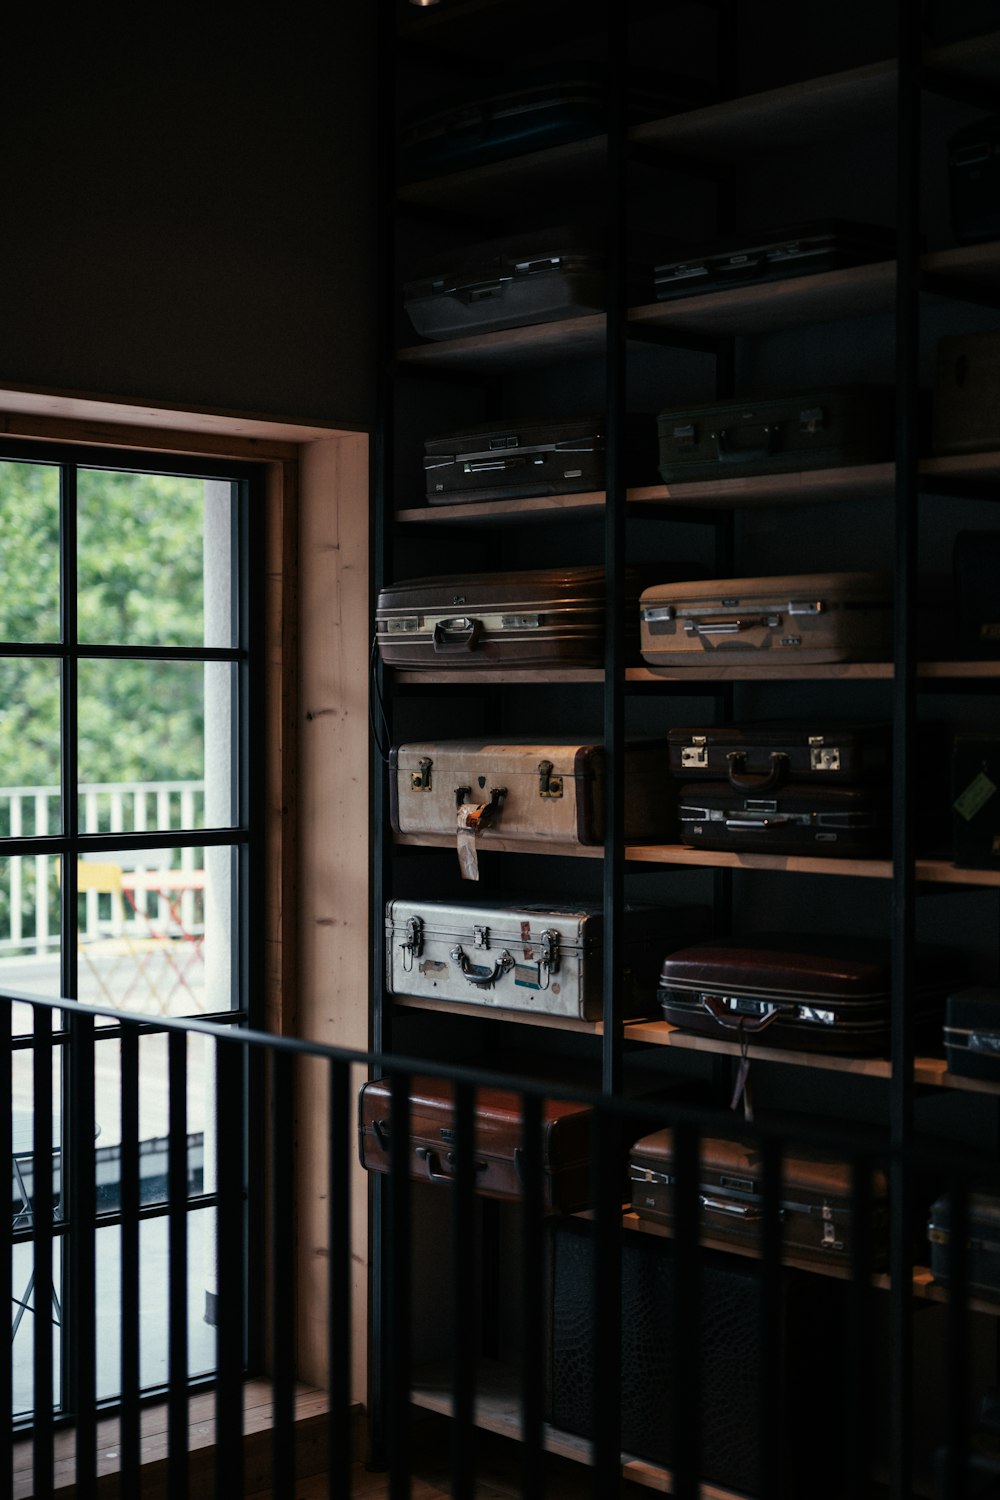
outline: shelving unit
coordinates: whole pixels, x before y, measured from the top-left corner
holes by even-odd
[[[887,374],[898,390],[896,449],[885,460],[770,475],[625,486],[623,452],[612,443],[606,491],[440,505],[417,503],[419,477],[386,481],[383,490],[384,580],[431,571],[407,566],[408,556],[470,555],[480,572],[558,537],[585,536],[592,553],[609,559],[609,631],[622,630],[620,571],[634,527],[700,527],[713,534],[711,576],[741,576],[740,555],[769,524],[776,534],[805,514],[817,535],[835,535],[841,508],[863,501],[891,537],[897,651],[894,659],[812,666],[706,658],[695,667],[655,672],[625,660],[620,633],[609,647],[607,668],[546,671],[478,669],[473,665],[381,673],[390,713],[395,699],[413,723],[424,697],[439,709],[441,688],[468,689],[452,706],[474,704],[491,730],[509,728],[507,703],[572,702],[593,726],[598,710],[613,764],[630,714],[661,727],[675,722],[674,702],[698,696],[715,718],[739,718],[744,704],[819,700],[878,706],[895,729],[893,853],[877,859],[720,853],[667,844],[549,845],[492,835],[479,843],[481,856],[512,856],[549,890],[565,859],[601,899],[612,942],[619,942],[625,880],[710,882],[723,910],[748,890],[792,876],[824,877],[824,900],[870,906],[892,944],[894,980],[892,1056],[871,1058],[809,1053],[685,1033],[661,1021],[568,1022],[506,1008],[378,994],[375,1035],[382,1044],[418,1013],[437,1017],[457,1046],[465,1017],[487,1018],[515,1048],[564,1033],[600,1059],[602,1088],[616,1093],[626,1057],[645,1051],[667,1066],[759,1062],[808,1084],[827,1073],[847,1088],[856,1081],[885,1098],[884,1139],[895,1152],[909,1149],[919,1100],[955,1098],[984,1109],[1000,1097],[1000,1085],[955,1077],[942,1058],[921,1055],[912,1037],[905,999],[913,982],[917,902],[932,893],[949,903],[995,901],[1000,871],[960,869],[947,854],[927,855],[919,846],[913,737],[922,694],[989,704],[1000,689],[1000,660],[962,660],[947,647],[934,659],[916,645],[919,530],[927,517],[947,523],[950,505],[1000,500],[1000,450],[933,456],[917,403],[921,315],[929,308],[938,322],[1000,293],[1000,242],[944,247],[938,232],[922,250],[915,119],[931,94],[937,110],[950,87],[1000,88],[1000,32],[935,48],[921,45],[901,4],[900,54],[759,90],[581,141],[399,185],[395,205],[422,225],[466,215],[470,239],[486,219],[511,228],[523,203],[537,203],[551,186],[567,198],[601,180],[619,192],[629,159],[644,190],[657,175],[724,184],[717,201],[724,210],[733,173],[756,171],[763,159],[843,148],[857,157],[898,144],[896,200],[900,239],[897,259],[656,302],[613,295],[608,310],[525,327],[422,343],[403,332],[386,355],[394,380],[410,393],[428,381],[441,394],[482,386],[486,409],[503,414],[508,390],[559,391],[578,368],[588,393],[603,380],[612,429],[628,409],[628,370],[663,356],[673,392],[684,386],[671,361],[690,356],[703,390],[710,360],[719,398],[761,369],[772,387],[778,376],[766,366],[767,341],[814,331],[819,372],[828,339],[837,359]],[[906,1275],[873,1279],[889,1308],[890,1396],[887,1416],[899,1495],[910,1492],[912,1304],[947,1300],[925,1266]],[[500,1362],[480,1365],[474,1422],[516,1438],[521,1432],[516,1374]],[[376,908],[392,879],[386,872],[396,851],[455,854],[454,835],[392,835],[383,815]],[[450,1372],[424,1371],[410,1394],[416,1407],[452,1414]],[[893,1182],[892,1264],[906,1264],[908,1192],[901,1173]],[[668,1470],[622,1455],[622,1474],[657,1491],[671,1492]],[[589,1444],[546,1426],[544,1448],[590,1462]],[[461,24],[464,37],[504,9],[499,0],[471,0]],[[970,1310],[996,1319],[1000,1305],[970,1299]],[[701,1495],[733,1500],[728,1491],[703,1484]],[[395,388],[384,415],[390,428],[397,415]],[[443,13],[426,36],[449,35]],[[786,879],[790,904],[806,885]],[[655,1227],[625,1220],[630,1232],[655,1232]],[[855,566],[869,567],[863,538]],[[818,198],[791,173],[805,200]]]

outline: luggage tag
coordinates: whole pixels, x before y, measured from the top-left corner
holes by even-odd
[[[479,880],[478,853],[475,841],[478,830],[489,825],[499,813],[506,795],[506,788],[491,788],[490,802],[479,804],[463,801],[459,802],[457,809],[457,850],[462,879]],[[459,793],[465,795],[469,789],[461,788]]]

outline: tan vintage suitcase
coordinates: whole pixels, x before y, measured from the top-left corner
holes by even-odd
[[[561,737],[540,743],[521,736],[412,742],[395,746],[390,751],[390,820],[397,834],[453,834],[460,858],[471,842],[502,848],[506,840],[552,845],[600,845],[605,839],[605,747]],[[667,842],[675,830],[676,783],[668,774],[666,739],[650,739],[625,742],[625,836],[628,842]]]
[[[779,667],[789,663],[815,664],[892,658],[892,587],[887,573],[841,572],[664,583],[644,590],[640,597],[640,647],[643,660],[652,671],[701,666],[708,660],[734,665],[746,661]]]

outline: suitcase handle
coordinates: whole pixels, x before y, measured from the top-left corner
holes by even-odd
[[[461,971],[469,983],[481,988],[490,988],[514,965],[514,961],[505,949],[499,956],[491,971],[482,966],[472,964],[459,943],[450,951],[450,957],[458,963]]]
[[[745,750],[734,750],[727,753],[729,782],[735,788],[741,791],[767,792],[782,785],[787,778],[789,763],[789,758],[786,752],[772,751],[770,757],[771,772],[761,775],[745,774],[746,754]]]
[[[733,1016],[716,996],[702,994],[699,999],[702,1006],[718,1024],[726,1028],[746,1032],[759,1032],[771,1024],[779,1015],[779,1008],[775,1007],[766,1014],[753,1020],[748,1019],[745,1015]]]
[[[764,445],[756,448],[732,447],[729,430],[722,428],[712,433],[717,460],[722,463],[756,462],[772,456],[777,452],[780,445],[780,426],[776,424],[765,424],[762,429],[764,434]]]
[[[441,1170],[441,1160],[438,1152],[431,1148],[418,1145],[415,1149],[415,1156],[425,1161],[428,1179],[432,1182],[450,1184],[454,1183],[454,1175]],[[487,1167],[487,1161],[480,1159],[475,1159],[473,1165],[477,1172],[484,1171]],[[447,1158],[449,1165],[454,1165],[455,1159],[454,1153],[449,1153]]]
[[[482,620],[466,617],[456,617],[451,619],[441,620],[435,624],[433,632],[433,643],[435,654],[452,654],[474,651],[477,647],[482,630]]]
[[[750,1204],[743,1204],[716,1199],[703,1195],[699,1195],[699,1202],[704,1209],[739,1218],[744,1221],[757,1221],[763,1218],[763,1212],[758,1206]]]

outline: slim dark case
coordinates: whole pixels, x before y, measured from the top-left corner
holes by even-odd
[[[721,290],[727,287],[774,281],[893,258],[896,252],[896,237],[893,231],[872,225],[836,219],[763,230],[753,236],[719,242],[706,252],[666,262],[653,268],[657,301]]]
[[[667,731],[671,774],[687,782],[727,779],[733,788],[747,794],[766,793],[795,781],[840,786],[885,780],[891,767],[891,726],[885,723],[862,724],[824,720],[776,719],[712,725],[678,726]]]
[[[960,244],[978,243],[1000,238],[1000,114],[979,119],[957,131],[948,141],[948,160],[951,224],[953,235]]]
[[[972,986],[948,995],[946,1001],[944,1033],[944,1046],[950,1072],[962,1076],[1000,1082],[1000,989],[984,986]]]
[[[750,793],[735,789],[727,782],[705,782],[682,787],[678,798],[679,842],[690,847],[726,851],[867,858],[887,853],[891,835],[891,800],[887,786],[822,786],[793,783],[771,791]]]

